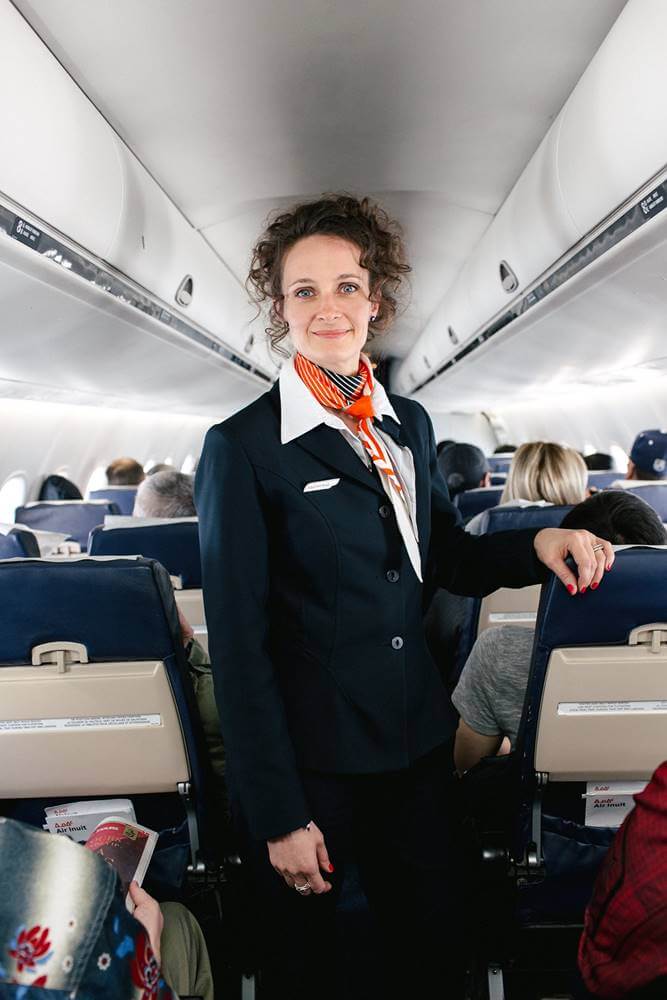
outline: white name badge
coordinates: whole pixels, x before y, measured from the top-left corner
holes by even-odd
[[[331,479],[319,481],[314,481],[309,483],[304,487],[303,492],[306,493],[323,490],[328,490],[335,486],[340,482],[340,477]]]

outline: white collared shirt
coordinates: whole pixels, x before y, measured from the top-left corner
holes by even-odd
[[[385,491],[393,506],[399,529],[412,565],[418,579],[422,581],[416,514],[416,482],[413,454],[407,446],[402,446],[381,429],[382,415],[388,415],[401,424],[383,387],[378,381],[374,379],[374,389],[371,397],[375,414],[374,427],[390,455],[392,463],[402,485],[407,504],[403,502],[395,490],[390,489],[384,477],[380,477]],[[322,406],[315,398],[295,370],[292,357],[283,365],[279,379],[281,406],[281,443],[286,444],[322,424],[329,426],[339,431],[363,463],[371,470],[373,463],[361,440],[348,428],[342,419]]]

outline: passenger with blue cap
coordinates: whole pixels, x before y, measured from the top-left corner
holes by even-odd
[[[626,476],[626,480],[655,481],[667,478],[667,430],[652,429],[643,431],[638,434],[632,446]]]

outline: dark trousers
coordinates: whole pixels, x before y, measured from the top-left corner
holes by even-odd
[[[451,1000],[462,996],[464,923],[460,889],[462,852],[459,845],[457,787],[453,772],[451,744],[446,744],[402,771],[373,775],[338,775],[304,772],[303,779],[313,818],[321,829],[335,873],[322,875],[334,886],[328,894],[299,897],[270,866],[267,845],[245,839],[242,853],[255,889],[256,930],[260,936],[262,972],[262,1000],[308,997],[312,1000],[341,1000],[348,995],[346,983],[350,974],[336,928],[336,912],[347,865],[354,862],[380,935],[376,969],[369,975],[374,987],[364,997],[446,996]]]

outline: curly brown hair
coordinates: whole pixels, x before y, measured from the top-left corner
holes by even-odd
[[[355,244],[360,249],[360,266],[368,270],[371,296],[379,300],[379,308],[373,331],[380,331],[388,327],[398,311],[398,292],[403,276],[411,270],[407,262],[400,226],[377,204],[366,197],[359,199],[349,194],[325,194],[318,200],[299,204],[275,216],[254,246],[250,271],[246,283],[250,296],[260,309],[265,300],[270,300],[269,325],[265,330],[273,348],[285,356],[285,350],[279,345],[288,333],[288,326],[276,308],[276,302],[282,300],[282,266],[286,252],[300,239],[315,235],[336,236]]]

